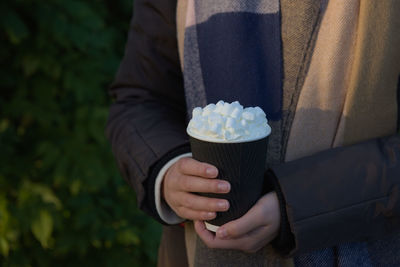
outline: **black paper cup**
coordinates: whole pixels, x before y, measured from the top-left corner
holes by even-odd
[[[219,226],[243,216],[257,201],[261,196],[263,184],[267,149],[267,145],[268,135],[259,139],[250,141],[230,142],[217,142],[202,140],[197,137],[193,137],[188,131],[190,138],[190,142],[193,158],[201,162],[205,162],[213,165],[219,170],[217,179],[227,180],[231,185],[231,190],[228,194],[197,193],[200,195],[212,198],[218,198],[227,199],[230,204],[229,210],[224,212],[217,212],[216,218],[205,223],[208,230],[215,232]]]

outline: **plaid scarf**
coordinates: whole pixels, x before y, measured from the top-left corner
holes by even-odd
[[[314,102],[302,93],[311,95],[322,92],[317,90],[326,79],[318,75],[318,63],[323,59],[324,53],[318,54],[318,37],[322,19],[330,3],[329,0],[217,0],[187,1],[183,48],[183,64],[187,108],[190,115],[193,108],[222,100],[231,102],[238,100],[245,106],[260,106],[266,113],[273,131],[269,139],[267,165],[282,163],[288,158],[293,159],[321,150],[330,148],[332,144],[342,145],[384,135],[392,132],[395,124],[389,119],[375,118],[382,132],[365,132],[366,124],[360,126],[362,116],[356,100],[352,101],[351,96],[361,92],[373,99],[379,92],[371,86],[364,86],[362,76],[344,77],[347,72],[341,71],[342,64],[352,67],[353,57],[350,63],[347,58],[325,71],[336,75],[334,80],[343,90],[340,99],[330,99],[329,95],[336,90],[336,86],[322,86],[327,92]],[[209,250],[198,239],[196,247],[195,266],[214,265],[223,262],[227,267],[230,263],[234,266],[290,266],[294,262],[296,266],[371,266],[385,262],[383,258],[395,250],[400,250],[400,237],[384,241],[351,243],[296,256],[292,263],[273,256],[268,248],[250,256],[236,251]],[[296,136],[302,136],[301,127],[297,127],[311,116],[300,117],[299,107],[320,108],[323,102],[330,103],[335,100],[332,117],[336,119],[328,126],[330,139],[322,140],[319,147],[313,143],[318,134],[318,130],[314,136],[306,136],[301,140],[296,140]],[[351,0],[346,4],[356,6],[354,16],[365,13],[370,13],[375,9],[365,4],[359,10],[360,0]],[[355,40],[343,40],[347,50],[342,52],[352,56],[356,43],[355,34],[351,32],[347,35]],[[351,26],[363,18],[339,22],[336,28]],[[367,48],[365,54],[380,59],[379,53],[371,52]],[[351,94],[346,91],[351,82],[353,90]],[[355,25],[354,31],[362,32],[363,29]],[[290,130],[299,131],[292,138]],[[400,263],[400,257],[391,261]],[[381,77],[382,81],[390,80],[386,77]],[[389,100],[381,101],[388,103],[392,96],[388,95]],[[341,31],[338,38],[344,37]],[[386,108],[393,113],[393,108]],[[308,91],[303,88],[306,83]],[[306,149],[301,150],[302,143]],[[346,120],[352,123],[345,124]]]

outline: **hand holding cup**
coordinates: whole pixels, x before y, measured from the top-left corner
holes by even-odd
[[[204,193],[225,194],[230,191],[230,184],[226,181],[215,178],[218,176],[218,169],[211,164],[203,163],[188,157],[179,160],[169,168],[164,178],[162,188],[162,195],[166,202],[177,215],[183,218],[191,220],[210,220],[216,218],[216,212],[222,212],[229,209],[229,202],[224,199],[201,196],[195,193]]]

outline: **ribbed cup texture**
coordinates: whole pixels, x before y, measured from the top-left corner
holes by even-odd
[[[267,148],[267,137],[256,141],[237,143],[215,143],[199,140],[190,136],[190,141],[193,158],[199,161],[209,163],[217,167],[219,172],[218,179],[229,181],[231,185],[231,191],[227,194],[219,194],[199,193],[200,195],[210,197],[227,199],[230,204],[229,210],[225,212],[218,212],[216,218],[207,222],[214,225],[220,226],[230,221],[238,218],[245,214],[256,202],[260,198],[262,190]]]

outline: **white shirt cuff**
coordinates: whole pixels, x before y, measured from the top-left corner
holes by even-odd
[[[161,199],[161,185],[164,178],[165,174],[169,168],[170,167],[176,162],[180,159],[184,157],[191,157],[193,153],[186,153],[172,159],[164,165],[162,169],[159,172],[156,178],[155,185],[155,202],[157,211],[160,217],[165,223],[170,224],[177,224],[182,222],[186,219],[184,219],[180,217],[170,208],[166,202]]]

